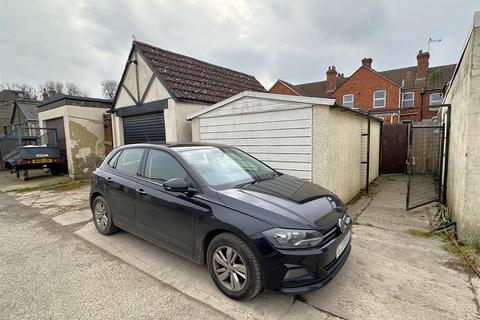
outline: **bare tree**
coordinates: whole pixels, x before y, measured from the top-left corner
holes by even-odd
[[[118,82],[114,80],[105,80],[101,82],[101,87],[102,93],[105,98],[113,100],[115,97],[118,86]]]
[[[37,99],[39,93],[34,87],[30,85],[25,83],[9,82],[5,82],[1,84],[0,85],[0,90],[4,90],[5,89],[18,91],[22,93],[22,96],[31,99]]]
[[[64,93],[64,85],[61,81],[57,81],[50,80],[43,82],[40,86],[41,90],[45,89],[49,94],[50,95],[52,95],[56,93]]]
[[[84,96],[86,95],[84,90],[82,90],[78,84],[71,82],[66,82],[65,85],[65,92],[67,95],[76,96]]]

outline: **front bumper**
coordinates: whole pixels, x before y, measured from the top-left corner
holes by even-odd
[[[351,222],[343,233],[338,230],[335,238],[320,247],[308,249],[297,250],[282,250],[274,248],[270,245],[266,239],[257,239],[257,246],[262,256],[262,260],[264,280],[264,284],[266,288],[280,291],[285,293],[296,294],[305,293],[320,288],[328,284],[336,275],[341,269],[345,263],[351,251],[351,236],[346,247],[338,258],[336,256],[336,250],[338,246],[345,238],[349,234],[351,235]]]

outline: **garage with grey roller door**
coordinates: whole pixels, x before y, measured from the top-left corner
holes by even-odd
[[[165,124],[163,111],[161,112],[123,117],[123,124],[124,140],[125,144],[144,143],[165,143]]]

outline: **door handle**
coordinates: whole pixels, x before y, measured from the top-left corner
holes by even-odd
[[[146,195],[147,193],[142,189],[136,189],[137,193],[142,196]]]
[[[107,177],[106,179],[107,183],[109,183],[113,182],[113,179],[111,177]]]

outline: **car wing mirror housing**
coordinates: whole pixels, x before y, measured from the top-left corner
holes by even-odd
[[[174,178],[169,180],[168,180],[163,183],[163,186],[166,191],[174,192],[187,193],[194,193],[195,189],[191,188],[189,183],[186,179],[182,178]]]

